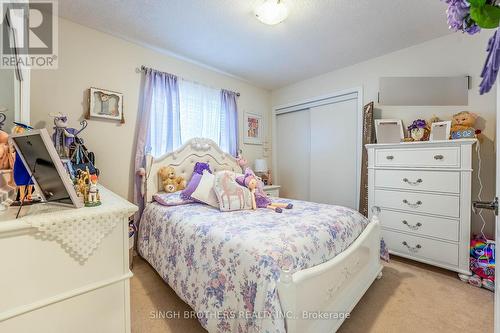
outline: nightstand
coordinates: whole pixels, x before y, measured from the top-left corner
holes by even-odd
[[[269,196],[275,197],[279,197],[280,192],[279,194],[280,188],[282,186],[276,185],[266,185],[263,187],[263,191]]]

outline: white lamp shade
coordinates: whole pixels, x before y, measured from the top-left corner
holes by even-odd
[[[255,9],[255,14],[258,19],[262,22],[269,25],[275,25],[280,23],[285,20],[288,16],[288,9],[286,5],[280,0],[266,0],[262,4]]]
[[[259,173],[267,172],[268,170],[267,161],[264,159],[256,159],[255,162],[255,172],[261,172]]]

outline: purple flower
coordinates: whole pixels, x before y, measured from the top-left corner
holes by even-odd
[[[482,80],[480,84],[480,93],[481,95],[490,91],[492,87],[496,81],[500,65],[500,35],[497,29],[494,34],[489,40],[487,50],[488,54],[481,75]]]
[[[448,5],[448,9],[446,10],[449,27],[452,31],[459,31],[466,32],[471,35],[472,35],[480,31],[480,27],[471,19],[470,14],[470,3],[466,0],[444,0]]]

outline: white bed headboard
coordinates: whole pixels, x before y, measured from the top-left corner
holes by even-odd
[[[184,177],[189,183],[196,162],[202,162],[209,163],[212,171],[215,172],[223,170],[227,170],[237,172],[241,172],[241,168],[234,157],[229,154],[222,151],[214,141],[206,138],[193,138],[178,149],[170,153],[164,155],[158,158],[154,158],[149,155],[146,158],[146,178],[144,192],[144,197],[145,203],[151,202],[153,195],[161,189],[158,174],[159,169],[165,166],[171,166],[175,169],[176,175]]]

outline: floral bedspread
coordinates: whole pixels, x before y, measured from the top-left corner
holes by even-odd
[[[210,332],[285,332],[285,324],[277,291],[277,284],[283,259],[293,257],[296,270],[308,268],[327,261],[343,251],[360,235],[369,222],[364,216],[349,208],[300,201],[286,200],[294,204],[294,208],[280,214],[268,209],[253,211],[222,212],[206,205],[194,203],[181,206],[167,207],[153,202],[146,207],[140,224],[138,249],[141,254],[188,305],[195,311],[202,326]]]

